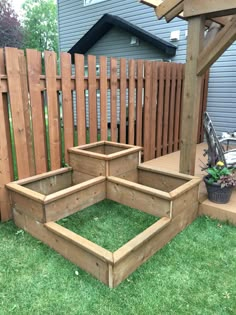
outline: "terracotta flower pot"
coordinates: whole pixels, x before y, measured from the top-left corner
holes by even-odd
[[[213,184],[208,183],[207,175],[206,177],[205,175],[204,180],[208,195],[208,199],[213,202],[216,203],[220,204],[224,204],[228,203],[232,194],[233,188],[233,186],[221,188],[221,185],[218,183],[211,183]]]

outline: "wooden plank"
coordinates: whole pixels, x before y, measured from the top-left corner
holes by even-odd
[[[231,22],[227,22],[229,23],[219,32],[217,34],[215,37],[206,48],[202,51],[201,51],[198,59],[197,74],[199,75],[203,75],[210,67],[223,53],[236,39],[236,16]]]
[[[185,74],[184,91],[182,112],[181,133],[181,140],[180,163],[180,172],[187,174],[194,174],[195,166],[195,161],[197,138],[197,131],[200,101],[201,89],[201,77],[197,76],[197,59],[200,52],[203,46],[204,40],[204,18],[200,17],[195,17],[190,19],[189,20],[188,38],[187,51],[187,62],[185,66]]]
[[[171,175],[158,173],[143,169],[138,169],[138,182],[142,185],[156,189],[166,192],[170,193],[173,190],[181,186],[186,183],[186,180],[181,178],[172,177]]]
[[[181,111],[182,95],[183,76],[183,65],[181,64],[177,64],[177,73],[176,94],[175,113],[174,132],[174,152],[178,150],[179,148],[180,130],[180,120],[181,116],[180,115]]]
[[[78,145],[82,145],[86,143],[86,106],[85,101],[84,80],[84,56],[79,54],[75,54],[75,73],[76,95],[76,100],[77,122],[78,144]]]
[[[45,173],[37,175],[32,176],[27,178],[15,181],[14,183],[20,185],[24,185],[30,183],[32,183],[34,181],[38,181],[44,179],[48,177],[55,176],[60,174],[65,173],[69,171],[72,171],[72,168],[70,167],[64,167],[53,171],[49,171]]]
[[[178,5],[165,15],[165,18],[168,23],[174,19],[176,17],[183,11],[184,7],[184,2],[179,3]]]
[[[176,95],[176,74],[177,76],[176,69],[176,64],[174,63],[172,63],[171,72],[171,79],[170,98],[169,117],[168,143],[168,154],[173,152],[174,146],[174,123],[175,113]]]
[[[69,155],[69,163],[73,168],[74,170],[79,171],[86,174],[90,175],[95,176],[105,175],[105,161],[100,159],[80,155],[70,152]]]
[[[101,56],[100,59],[100,126],[101,124],[100,128],[101,140],[107,140],[107,88],[108,90],[107,83],[107,58],[103,56]]]
[[[72,170],[52,176],[36,181],[26,184],[23,186],[25,187],[32,190],[44,195],[49,195],[58,191],[60,191],[72,186]]]
[[[134,170],[136,169],[139,163],[139,152],[135,152],[128,155],[117,158],[110,161],[109,160],[108,169],[108,174],[105,175],[107,176],[120,176],[120,175],[129,171]]]
[[[43,203],[33,199],[29,199],[29,196],[26,196],[17,192],[10,191],[10,196],[12,204],[12,208],[17,211],[19,211],[24,214],[32,218],[33,219],[43,223],[46,222],[45,219],[45,212]]]
[[[158,75],[158,69],[157,67],[158,63],[156,62],[152,62],[152,82],[151,99],[151,103],[150,116],[151,114],[150,123],[150,159],[151,159],[155,158],[156,154],[156,131],[157,123],[156,125],[157,119],[157,101],[158,81],[157,79]]]
[[[139,210],[146,213],[159,217],[170,216],[170,206],[171,202],[158,196],[154,196],[146,192],[133,188],[132,185],[137,185],[139,184],[133,183],[128,187],[121,184],[115,183],[110,181],[110,176],[107,182],[107,198],[122,204]]]
[[[50,151],[50,162],[52,171],[53,170],[61,167],[61,148],[60,125],[60,117],[58,101],[56,86],[57,64],[57,57],[55,52],[49,51],[44,51],[45,64],[46,82],[47,94],[48,116],[49,135]]]
[[[143,124],[143,60],[140,60],[140,58],[137,62],[137,82],[136,101],[136,145],[141,146],[142,146]]]
[[[164,101],[163,128],[163,148],[162,153],[163,155],[167,154],[168,150],[169,143],[168,142],[168,134],[169,116],[170,97],[170,84],[171,70],[171,66],[169,63],[165,63],[164,67],[165,69],[165,92]]]
[[[145,244],[151,239],[158,233],[165,228],[170,223],[170,219],[166,217],[162,218],[153,224],[144,231],[132,239],[120,248],[114,253],[114,263],[115,265],[125,258],[130,255],[130,253],[136,250]]]
[[[43,204],[45,199],[45,195],[41,194],[30,189],[26,187],[22,186],[19,185],[14,182],[13,182],[6,184],[7,189],[18,194],[19,195],[26,196],[24,197],[28,198],[28,202],[30,200],[34,200],[39,203]]]
[[[159,18],[160,19],[167,14],[173,10],[177,6],[184,1],[182,0],[166,0],[161,3],[161,4],[157,6],[155,10],[157,15]]]
[[[139,2],[147,5],[151,7],[155,8],[164,1],[162,0],[139,0]]]
[[[73,170],[72,177],[72,181],[73,185],[79,184],[91,179],[95,177],[91,175],[90,175],[77,171]]]
[[[88,80],[89,110],[89,120],[90,142],[96,142],[97,140],[97,109],[96,80],[96,56],[94,56],[88,55]]]
[[[110,58],[110,85],[111,83],[110,90],[110,97],[111,123],[111,140],[115,142],[117,141],[117,59],[115,58]]]
[[[68,163],[68,154],[67,149],[74,146],[74,125],[73,112],[72,93],[70,88],[71,82],[71,55],[67,53],[63,52],[60,54],[61,74],[62,96],[63,119],[64,137],[64,145],[65,163],[69,164]]]
[[[0,172],[1,176],[0,177],[0,219],[2,222],[10,219],[12,215],[10,203],[7,191],[5,187],[5,184],[13,180],[13,174],[12,151],[11,146],[10,131],[9,116],[8,107],[7,94],[2,94],[2,81],[0,76],[0,134],[1,135],[0,148]],[[0,48],[0,75],[5,75],[4,53],[2,48]]]
[[[235,0],[227,0],[221,1],[215,0],[207,1],[191,0],[191,2],[189,1],[185,1],[184,4],[184,14],[185,18],[187,18],[195,16],[205,15],[208,17],[217,17],[229,15],[234,14],[236,14],[236,5]]]
[[[98,179],[96,184],[96,182],[89,186],[87,183],[93,181],[94,183],[94,179],[87,182],[76,185],[65,190],[51,195],[46,198],[45,202],[47,202],[45,208],[46,220],[47,222],[52,221],[56,221],[63,218],[73,214],[86,208],[105,199],[106,197],[106,186],[105,177],[101,183]],[[81,190],[81,186],[84,186],[85,188]]]
[[[49,222],[45,224],[46,228],[59,236],[64,238],[65,239],[86,250],[95,256],[103,260],[103,261],[113,263],[113,259],[112,254],[111,252],[92,242],[88,240],[58,224],[54,222]]]
[[[44,225],[17,211],[14,211],[14,220],[17,226],[23,229],[55,250],[67,259],[81,268],[90,273],[96,278],[108,285],[109,284],[108,277],[108,264],[105,258],[102,259],[89,252],[86,248],[79,246],[78,239],[76,235],[75,238],[76,242],[72,242],[70,239],[66,239],[63,232],[61,236],[56,233],[49,230],[52,225]],[[68,235],[71,236],[71,234]]]
[[[28,81],[27,74],[26,59],[23,50],[18,50],[19,69],[20,71],[20,78],[22,94],[22,98],[24,115],[26,134],[26,140],[28,149],[29,161],[29,165],[30,175],[34,175],[36,173],[35,162],[34,148],[33,141],[33,137],[31,125],[32,125],[31,120],[31,109],[29,95]]]
[[[41,89],[40,82],[40,76],[42,72],[41,53],[38,51],[31,49],[26,49],[27,62],[28,76],[29,92],[31,108],[32,117],[33,137],[34,145],[35,159],[36,175],[47,171],[47,162],[46,139],[45,124],[44,105],[44,101]]]
[[[145,74],[145,88],[144,107],[144,144],[143,142],[144,150],[144,161],[146,161],[150,159],[150,117],[151,97],[151,74],[152,76],[151,69],[151,62],[146,60],[144,64],[145,66],[144,70]]]
[[[135,120],[135,106],[134,102],[135,90],[135,62],[132,58],[130,61],[129,59],[129,79],[128,98],[128,143],[130,144],[134,144],[135,133],[134,132],[135,128],[134,124]]]
[[[122,58],[120,60],[120,142],[122,143],[126,143],[126,59]]]
[[[157,116],[157,126],[156,133],[157,131],[156,138],[156,146],[157,150],[156,155],[158,157],[162,155],[162,147],[163,141],[162,143],[163,128],[163,124],[164,104],[164,78],[165,74],[164,69],[164,63],[160,63],[158,64],[159,70],[158,69],[159,79],[158,99]]]
[[[30,175],[29,162],[29,155],[27,141],[25,122],[24,113],[24,108],[23,104],[21,80],[19,63],[18,56],[18,50],[15,48],[5,48],[6,68],[8,79],[8,84],[10,101],[11,105],[12,121],[14,136],[17,162],[18,176],[20,178],[28,177]]]
[[[196,218],[197,214],[197,208],[191,209],[184,209],[182,213],[169,222],[167,226],[166,226],[157,233],[152,233],[153,237],[148,238],[146,242],[144,241],[143,245],[139,247],[132,251],[127,251],[127,254],[120,258],[119,262],[115,263],[114,265],[113,286],[115,287],[121,282],[125,279],[135,270],[141,265],[150,257],[158,251],[179,233]],[[116,261],[116,257],[119,258],[116,252],[114,254],[114,261]]]

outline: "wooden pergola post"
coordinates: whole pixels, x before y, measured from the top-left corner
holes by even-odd
[[[204,45],[204,38],[205,18],[202,16],[198,16],[189,18],[188,30],[187,53],[187,57],[185,69],[184,94],[183,97],[182,118],[181,129],[180,158],[180,166],[179,168],[181,173],[189,174],[193,175],[195,168],[195,160],[198,129],[198,120],[200,105],[200,103],[202,76],[198,76],[197,73],[198,57]]]

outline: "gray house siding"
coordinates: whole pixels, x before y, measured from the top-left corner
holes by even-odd
[[[178,48],[176,54],[171,60],[175,62],[185,62],[186,56],[186,35],[187,23],[179,19],[175,19],[168,24],[163,20],[158,21],[153,9],[147,6],[141,4],[136,0],[124,0],[120,1],[114,0],[108,0],[95,4],[87,6],[83,6],[83,0],[58,0],[59,32],[60,50],[67,51],[106,13],[116,15],[128,21],[165,40],[170,41],[170,35],[172,31],[180,30],[180,40],[174,43]],[[217,132],[236,130],[236,43],[230,47],[218,61],[212,66],[210,74],[208,102],[207,108],[214,122]],[[140,42],[140,46],[134,47],[128,45],[131,36],[118,29],[114,28],[100,39],[87,53],[99,56],[102,55],[120,57],[146,59],[159,59],[161,55],[155,48],[150,46],[146,43]]]

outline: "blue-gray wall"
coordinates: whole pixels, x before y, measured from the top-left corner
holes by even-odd
[[[153,9],[145,5],[141,4],[136,0],[108,0],[95,4],[87,6],[83,6],[83,0],[58,0],[59,34],[60,47],[61,51],[67,51],[106,13],[113,14],[123,18],[130,22],[163,39],[169,41],[171,31],[180,30],[180,40],[174,43],[178,47],[176,56],[171,60],[177,62],[185,62],[186,54],[186,35],[187,23],[179,19],[175,19],[167,25],[164,19],[158,21]],[[214,122],[217,132],[236,130],[236,46],[234,43],[212,67],[210,75],[208,103],[208,110]],[[88,54],[133,58],[148,59],[159,59],[166,58],[160,51],[141,41],[139,46],[135,47],[129,45],[130,35],[123,31],[113,28],[88,51]]]

